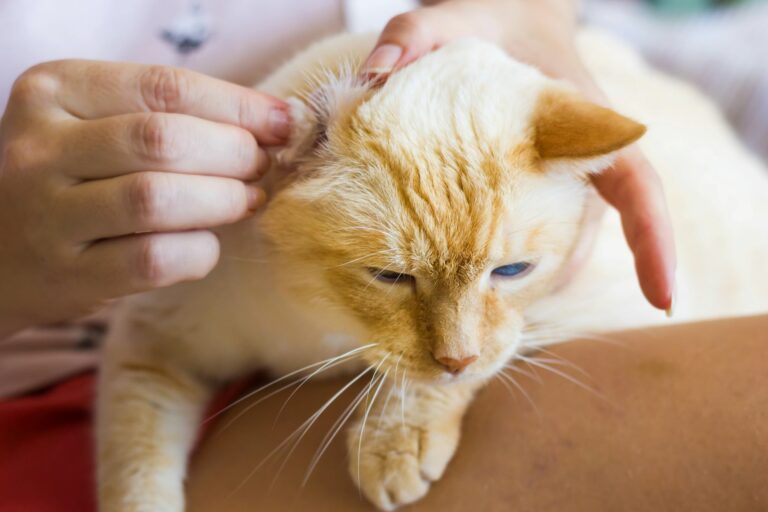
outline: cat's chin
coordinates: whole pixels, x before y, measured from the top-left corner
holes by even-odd
[[[486,372],[454,374],[444,372],[436,378],[432,380],[433,383],[439,385],[455,385],[464,384],[481,383],[489,379],[494,373],[488,374]]]
[[[503,365],[498,368],[494,367],[481,371],[473,371],[463,372],[459,374],[453,374],[441,371],[429,374],[414,375],[408,374],[409,380],[413,380],[424,384],[435,385],[448,385],[475,384],[485,382],[491,378],[499,372]]]

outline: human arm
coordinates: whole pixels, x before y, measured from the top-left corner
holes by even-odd
[[[520,383],[535,407],[518,391],[494,381],[478,395],[465,418],[461,444],[446,473],[425,498],[408,509],[416,511],[469,510],[515,510],[560,511],[629,510],[640,512],[679,510],[751,512],[768,508],[768,493],[763,480],[768,468],[768,424],[765,420],[768,392],[765,382],[765,349],[768,316],[763,315],[604,334],[604,342],[584,340],[548,347],[550,352],[532,355],[543,360],[564,359],[553,367],[596,391],[590,391],[550,371],[536,368],[536,379],[508,371]],[[300,483],[320,443],[348,402],[345,398],[334,404],[317,420],[276,477],[283,454],[248,478],[250,471],[345,382],[332,380],[305,384],[278,418],[290,389],[258,404],[249,414],[239,414],[252,403],[246,400],[218,422],[193,459],[188,489],[190,512],[221,510],[220,496],[229,495],[225,510],[278,509],[288,501],[296,512],[365,509],[347,473],[343,435],[333,442],[305,486]],[[351,400],[358,388],[347,391]],[[518,368],[531,373],[525,363]]]

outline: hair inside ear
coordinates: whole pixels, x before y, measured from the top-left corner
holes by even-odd
[[[542,159],[575,159],[596,158],[618,150],[634,142],[646,132],[645,126],[612,110],[587,101],[568,91],[556,89],[551,89],[543,92],[540,96],[534,112],[533,121],[535,148]]]
[[[278,161],[283,165],[292,165],[309,156],[316,150],[324,145],[329,137],[329,130],[344,124],[374,91],[371,86],[371,82],[361,78],[349,68],[344,68],[336,74],[330,71],[315,77],[307,77],[311,84],[307,86],[307,90],[286,100],[290,106],[293,123],[291,136],[287,145],[278,154]]]

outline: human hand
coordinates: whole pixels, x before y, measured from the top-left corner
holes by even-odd
[[[576,27],[576,0],[450,0],[434,6],[421,8],[395,17],[388,23],[363,68],[364,73],[375,79],[383,78],[427,53],[456,38],[468,36],[481,37],[499,45],[516,58],[535,66],[551,77],[572,82],[588,97],[597,103],[608,103],[579,58],[575,43]],[[670,313],[673,307],[674,279],[676,260],[671,225],[660,180],[654,169],[635,146],[619,157],[613,167],[591,178],[598,193],[620,213],[627,242],[634,255],[637,275],[646,298],[654,306]],[[583,233],[561,275],[560,285],[565,284],[586,261],[595,239],[605,203],[593,194],[587,205],[583,219]]]
[[[218,238],[207,229],[239,220],[253,213],[265,199],[263,191],[248,182],[257,179],[268,165],[268,157],[260,145],[278,145],[287,139],[290,120],[284,102],[252,90],[181,69],[131,64],[71,60],[41,64],[25,72],[15,83],[0,129],[0,337],[27,326],[66,319],[87,312],[108,299],[205,276],[217,262],[219,251]]]

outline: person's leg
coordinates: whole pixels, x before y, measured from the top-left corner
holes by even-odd
[[[535,369],[536,379],[510,372],[530,396],[537,410],[516,390],[513,397],[497,380],[482,391],[468,413],[460,446],[443,479],[435,484],[425,499],[407,510],[546,511],[743,511],[768,510],[768,374],[768,316],[656,328],[608,335],[613,344],[581,340],[549,348],[550,353],[534,355],[597,391],[591,392],[543,368]],[[331,406],[304,438],[279,473],[285,455],[283,451],[250,475],[266,456],[343,384],[337,381],[309,384],[294,396],[278,420],[276,416],[288,395],[284,393],[261,403],[225,428],[225,424],[244,408],[239,406],[218,424],[193,461],[189,489],[189,505],[192,512],[256,510],[329,511],[367,510],[347,473],[343,434],[332,443],[304,487],[302,481],[315,451],[348,402]],[[550,361],[561,357],[582,368],[588,377],[568,365]],[[520,370],[534,374],[534,369],[522,364]]]

